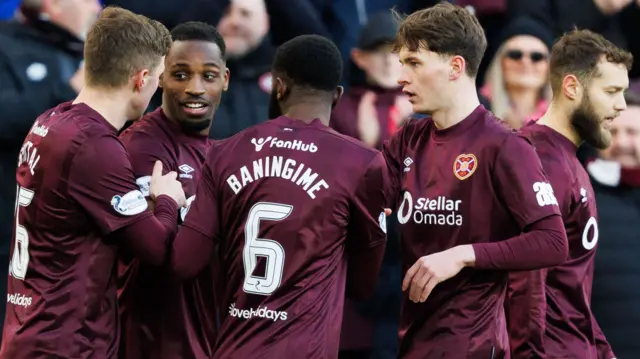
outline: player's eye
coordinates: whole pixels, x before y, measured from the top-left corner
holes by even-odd
[[[173,77],[178,80],[184,80],[188,77],[186,73],[182,72],[177,72],[173,74]]]
[[[204,74],[204,78],[207,80],[213,80],[217,79],[219,75],[217,73],[209,72]]]

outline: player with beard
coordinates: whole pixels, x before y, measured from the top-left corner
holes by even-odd
[[[213,358],[337,358],[345,293],[352,298],[364,297],[373,292],[384,252],[386,221],[384,212],[385,162],[381,153],[328,128],[332,105],[341,95],[342,58],[335,44],[321,36],[307,35],[295,38],[278,47],[272,68],[276,105],[284,115],[247,129],[230,138],[215,143],[206,160],[196,194],[173,246],[172,269],[180,278],[195,275],[211,261],[214,247],[218,246],[220,265],[224,275],[220,276],[221,326]]]
[[[594,193],[587,173],[576,156],[577,147],[584,142],[598,149],[606,149],[612,140],[608,125],[626,108],[624,93],[629,84],[628,71],[632,64],[632,55],[618,48],[598,34],[583,30],[576,30],[563,36],[552,48],[550,62],[550,80],[553,92],[553,98],[547,113],[535,123],[520,129],[533,143],[552,186],[562,214],[569,243],[569,257],[565,263],[547,270],[511,273],[506,304],[512,359],[551,358],[582,359],[588,358],[613,359],[614,355],[590,309],[594,262],[598,240],[598,218]]]
[[[114,359],[117,355],[119,332],[117,315],[115,265],[118,246],[128,247],[131,252],[156,265],[163,263],[167,245],[175,233],[179,206],[187,204],[175,171],[162,177],[159,164],[152,172],[150,184],[151,198],[155,200],[155,212],[147,211],[148,204],[137,187],[128,154],[116,135],[128,119],[137,119],[142,115],[156,89],[171,42],[169,31],[158,22],[122,9],[106,8],[87,36],[85,47],[85,86],[74,101],[61,104],[38,117],[24,143],[17,168],[18,195],[16,201],[15,230],[8,284],[9,293],[20,300],[8,301],[0,359],[32,358]]]
[[[407,122],[385,145],[384,151],[391,177],[402,238],[403,284],[404,295],[400,325],[400,358],[429,358],[476,359],[503,358],[509,355],[504,308],[508,271],[537,269],[561,264],[567,256],[567,241],[556,200],[533,147],[526,139],[512,132],[479,103],[475,78],[486,47],[484,32],[477,19],[465,9],[448,3],[441,4],[413,13],[400,23],[396,44],[402,65],[400,83],[417,113],[430,114],[429,118]]]
[[[156,161],[161,161],[165,170],[178,172],[188,203],[193,200],[210,141],[207,135],[223,92],[228,88],[229,72],[225,65],[225,44],[215,27],[199,22],[188,22],[177,26],[171,33],[173,43],[165,61],[165,70],[160,79],[160,87],[164,90],[162,107],[146,115],[121,134],[121,139],[131,157],[132,168],[143,195],[149,196],[150,175]],[[122,330],[121,348],[119,354],[120,359],[193,359],[208,358],[212,355],[215,342],[217,313],[215,304],[213,272],[212,268],[206,268],[197,277],[180,284],[168,280],[166,273],[156,267],[144,264],[127,253],[120,253],[118,269],[119,275],[119,289],[118,296]]]

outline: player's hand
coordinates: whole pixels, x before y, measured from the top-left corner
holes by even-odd
[[[361,141],[374,148],[380,136],[380,124],[378,119],[378,115],[375,103],[376,103],[376,95],[374,92],[368,91],[362,97],[358,106],[357,125],[357,130]]]
[[[409,290],[409,299],[416,303],[421,302],[425,302],[437,284],[451,278],[460,272],[466,266],[475,260],[475,255],[471,246],[458,246],[447,250],[422,257],[407,271],[403,281],[403,291]]]
[[[392,214],[392,210],[388,208],[385,208],[384,211],[386,217],[387,215],[387,217],[391,215]]]
[[[186,197],[181,184],[177,179],[177,174],[174,170],[162,176],[163,166],[161,161],[156,161],[153,170],[150,182],[150,197],[155,200],[156,197],[162,195],[166,195],[170,197],[181,207],[186,206]]]

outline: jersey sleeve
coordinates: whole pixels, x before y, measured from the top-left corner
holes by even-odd
[[[217,240],[219,233],[219,218],[218,201],[216,187],[210,161],[207,161],[202,169],[202,176],[198,184],[195,197],[183,215],[184,217],[183,225],[192,229],[213,240]]]
[[[369,164],[359,184],[351,201],[351,205],[349,217],[348,245],[352,248],[368,248],[384,242],[386,239],[386,217],[384,211],[386,200],[385,190],[384,189],[388,182],[385,160],[382,154],[378,153]]]
[[[364,299],[371,295],[374,291],[384,255],[386,239],[386,217],[384,210],[386,200],[385,193],[386,172],[384,156],[379,152],[370,163],[357,187],[351,203],[347,236],[347,252],[348,258],[346,290],[347,297],[353,299]]]
[[[382,150],[386,164],[387,178],[388,178],[385,190],[387,199],[387,206],[391,208],[395,208],[396,202],[400,189],[403,164],[403,155],[405,151],[405,147],[404,140],[407,129],[410,124],[408,122],[398,131],[386,141],[384,142]]]
[[[121,142],[114,135],[104,135],[85,141],[80,147],[71,162],[68,181],[68,189],[70,197],[80,205],[95,222],[101,233],[105,236],[125,226],[152,214],[147,209],[147,202],[142,193],[136,185],[129,158]]]
[[[184,218],[183,224],[179,231],[173,244],[173,249],[171,255],[171,270],[174,276],[182,280],[191,278],[197,275],[209,262],[213,253],[219,234],[219,218],[218,201],[214,179],[208,160],[202,170],[202,176],[199,182],[195,197],[183,214]]]
[[[170,150],[158,138],[147,133],[135,131],[127,131],[120,136],[120,139],[124,145],[130,157],[132,168],[137,185],[145,197],[149,197],[150,181],[152,172],[155,162],[159,160],[163,165],[164,173],[168,172],[172,168],[169,163],[170,155]]]
[[[500,148],[495,161],[494,172],[494,183],[498,195],[516,220],[521,230],[539,220],[549,216],[560,214],[558,204],[552,187],[543,170],[541,162],[537,155],[533,146],[523,137],[516,135],[509,135],[505,140]]]

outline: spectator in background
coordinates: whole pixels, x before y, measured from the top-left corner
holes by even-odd
[[[592,293],[592,310],[602,330],[618,358],[640,358],[640,270],[640,234],[639,230],[640,216],[640,97],[630,92],[627,96],[628,109],[611,123],[612,145],[600,153],[599,159],[588,163],[587,169],[591,177],[599,212],[598,225],[595,236],[599,239]]]
[[[360,140],[371,147],[381,149],[383,144],[404,122],[412,112],[412,105],[402,92],[398,83],[401,67],[398,54],[393,52],[391,44],[399,26],[389,11],[385,11],[372,16],[361,31],[356,48],[351,51],[349,79],[349,88],[333,110],[330,125],[336,131]],[[370,359],[397,358],[397,337],[401,296],[401,286],[399,254],[399,237],[394,215],[387,219],[388,240],[383,264],[375,293],[371,300],[361,304],[347,301],[345,305],[341,340],[341,359],[365,358]]]
[[[83,85],[83,69],[81,65],[83,57],[83,38],[96,19],[101,7],[98,0],[70,0],[64,1],[42,0],[23,0],[21,7],[21,21],[16,20],[0,23],[0,176],[0,239],[0,268],[8,268],[10,243],[16,190],[15,173],[18,155],[23,141],[36,118],[42,113],[59,103],[74,99]],[[6,284],[0,283],[0,290],[6,291]],[[4,319],[4,313],[0,313],[0,321]],[[6,276],[0,276],[6,282]]]
[[[270,68],[275,49],[267,35],[269,31],[269,19],[265,6],[264,0],[232,0],[218,25],[218,30],[224,39],[227,47],[227,66],[231,74],[231,79],[227,93],[223,98],[211,128],[210,137],[216,139],[228,138],[244,129],[266,120],[268,115],[269,96],[271,89],[271,77]]]
[[[636,36],[640,31],[640,0],[507,0],[508,13],[511,18],[522,16],[529,16],[542,21],[553,33],[555,37],[576,27],[593,31],[599,33],[618,46],[628,49],[636,58],[640,58],[640,36]],[[640,62],[636,61],[630,73],[630,77],[638,77],[640,73]]]
[[[398,82],[401,66],[398,55],[392,52],[392,42],[397,31],[397,24],[390,12],[383,12],[372,17],[362,30],[356,48],[351,51],[351,71],[349,84],[350,88],[341,99],[333,111],[330,126],[339,132],[358,139],[375,148],[381,149],[384,141],[388,139],[412,112],[412,107],[406,96],[402,92]]]
[[[554,38],[548,29],[536,21],[525,17],[514,20],[502,33],[500,47],[490,63],[481,93],[489,101],[491,111],[499,118],[505,121],[513,128],[519,128],[529,119],[536,119],[545,113],[551,94],[549,83],[549,52]]]

